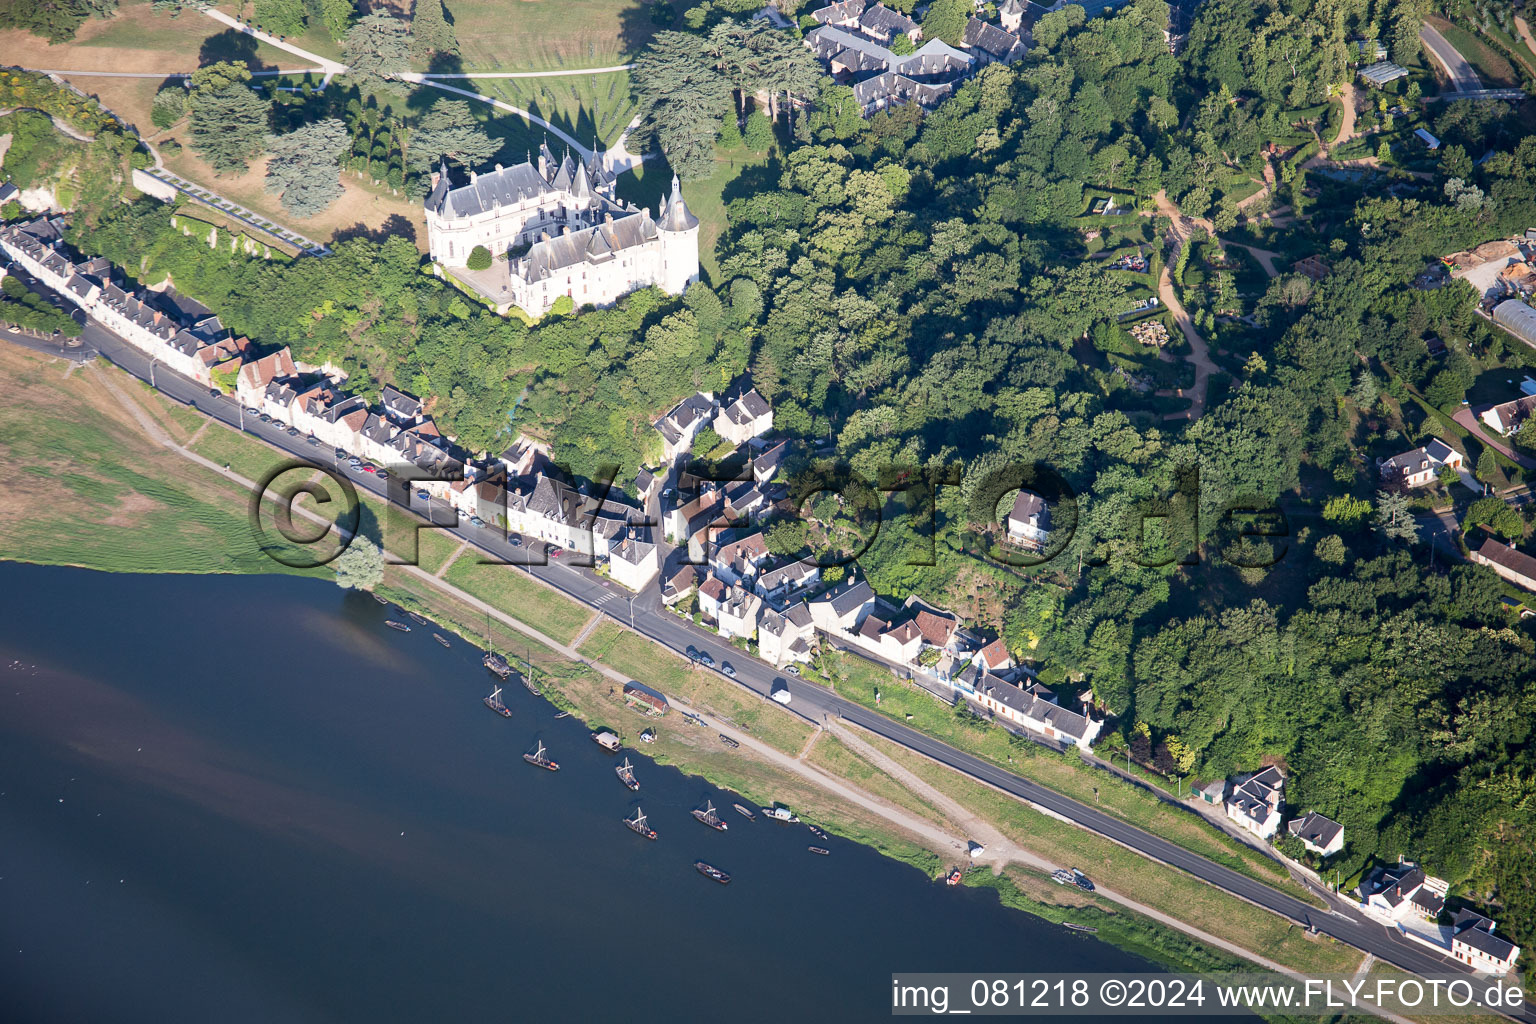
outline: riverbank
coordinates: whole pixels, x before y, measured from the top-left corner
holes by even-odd
[[[538,668],[546,694],[594,724],[616,724],[630,737],[645,723],[612,692],[618,677],[667,680],[663,688],[679,699],[696,700],[715,718],[748,726],[741,735],[765,747],[728,750],[711,731],[663,719],[660,742],[645,752],[764,804],[781,800],[828,827],[932,873],[958,859],[953,824],[926,806],[881,769],[829,743],[814,768],[834,780],[845,772],[862,782],[840,780],[863,800],[837,796],[811,773],[788,770],[769,755],[773,750],[802,764],[824,740],[795,749],[797,739],[816,739],[810,726],[783,709],[714,677],[680,668],[682,661],[611,623],[591,632],[580,652],[563,651],[555,638],[537,639],[498,608],[491,616],[491,642],[501,650],[524,653]],[[206,432],[223,431],[219,451],[237,450],[255,461],[241,463],[248,469],[260,463],[261,445],[167,402],[111,367],[91,367],[66,377],[62,367],[10,349],[0,356],[0,368],[25,381],[24,402],[9,411],[26,442],[4,441],[20,478],[39,481],[51,474],[80,482],[70,489],[81,496],[105,491],[121,504],[138,495],[180,494],[221,512],[219,533],[177,532],[175,522],[123,510],[116,524],[105,497],[69,521],[75,533],[103,530],[106,543],[85,543],[63,534],[50,549],[29,548],[26,533],[0,532],[0,556],[80,565],[85,558],[98,559],[97,568],[136,572],[150,539],[160,547],[207,545],[219,553],[251,541],[241,512],[249,495],[230,480],[143,438],[133,427],[139,416],[121,406],[128,400],[172,439],[197,451],[213,443]],[[1019,845],[1062,865],[1079,861],[1077,847],[1092,840],[1113,848],[1121,860],[1126,894],[1173,917],[1185,915],[1191,905],[1199,906],[1201,927],[1240,945],[1250,937],[1241,923],[1249,910],[1283,926],[1281,919],[1060,821],[1060,836],[1028,818],[1018,838]],[[486,612],[431,573],[398,565],[387,570],[384,594],[456,628],[467,638],[484,637]],[[280,568],[259,554],[221,563],[182,556],[159,571],[258,572]],[[1315,958],[1291,938],[1278,939],[1266,957],[1296,970],[1314,969]],[[33,495],[17,507],[32,529],[47,532],[55,527],[45,498]],[[70,442],[50,448],[45,442],[64,413],[84,424]],[[611,668],[589,657],[599,649],[623,668]],[[1103,900],[1102,913],[1128,913]],[[1194,905],[1187,901],[1195,890],[1204,897]],[[13,359],[32,360],[31,366],[12,366]],[[99,387],[92,374],[114,383]],[[1017,801],[993,794],[1027,812]],[[1157,880],[1181,879],[1180,887]]]

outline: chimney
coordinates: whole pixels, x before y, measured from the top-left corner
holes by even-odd
[[[562,235],[568,235],[571,233],[571,229],[569,225],[564,225],[561,230]]]
[[[612,224],[613,218],[611,212],[604,213],[604,224]]]
[[[435,190],[435,189],[439,183],[441,175],[438,171],[432,171],[430,174],[430,180],[431,188]]]
[[[471,170],[469,175],[471,184],[475,184],[477,181],[477,173]]]
[[[494,165],[496,171],[499,172],[503,171],[503,165],[498,162]]]

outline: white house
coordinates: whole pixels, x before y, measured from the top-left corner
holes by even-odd
[[[753,584],[756,591],[772,604],[781,604],[807,589],[820,580],[820,569],[815,564],[796,559],[774,567],[771,562],[759,565],[760,572]]]
[[[667,463],[674,463],[683,455],[688,453],[698,433],[714,419],[718,405],[712,392],[698,392],[682,401],[655,423],[655,427],[662,436],[664,457]]]
[[[1520,955],[1520,947],[1495,934],[1495,922],[1470,910],[1463,910],[1458,913],[1452,926],[1455,930],[1451,939],[1451,953],[1454,958],[1479,972],[1497,975],[1507,974],[1513,969]]]
[[[726,639],[741,637],[749,640],[756,637],[763,606],[762,598],[742,586],[730,586],[717,605],[715,616],[718,634]]]
[[[1464,456],[1439,438],[1433,438],[1429,443],[1421,447],[1383,461],[1378,469],[1384,483],[1396,483],[1408,488],[1415,488],[1427,485],[1435,481],[1440,467],[1445,466],[1458,470],[1464,467]]]
[[[1049,536],[1049,511],[1044,500],[1038,495],[1026,490],[1019,490],[1007,519],[1007,535],[1011,541],[1034,550],[1041,550],[1047,545]]]
[[[609,557],[609,572],[614,581],[634,592],[639,592],[658,576],[660,569],[660,562],[658,550],[655,544],[640,540],[631,531],[618,544],[611,547]]]
[[[777,667],[793,662],[809,662],[814,643],[814,627],[809,609],[803,601],[792,605],[781,612],[770,609],[764,610],[758,625],[759,657]]]
[[[1322,856],[1329,856],[1342,850],[1344,843],[1344,831],[1342,825],[1312,810],[1301,817],[1291,820],[1287,825],[1288,832],[1300,840],[1305,847],[1313,852]]]
[[[1052,691],[1036,682],[1023,687],[984,672],[974,684],[974,699],[985,708],[1029,731],[1056,742],[1071,743],[1084,750],[1088,749],[1101,730],[1102,724],[1074,711],[1061,707]]]
[[[1536,396],[1525,395],[1517,399],[1496,405],[1482,411],[1479,418],[1501,435],[1509,435],[1516,431],[1536,408]]]
[[[865,581],[847,580],[808,603],[815,629],[849,638],[855,633],[864,616],[868,613],[875,603],[875,594]]]
[[[248,408],[261,409],[265,402],[267,386],[274,381],[293,378],[298,375],[289,349],[285,347],[268,355],[242,365],[237,378],[237,400]]]
[[[710,560],[711,571],[727,583],[733,585],[740,584],[750,586],[759,574],[760,568],[771,559],[764,535],[759,531],[721,545],[715,551]]]
[[[749,388],[742,395],[720,409],[714,419],[714,429],[721,437],[734,444],[740,445],[772,429],[773,423],[773,414],[771,406],[754,388]]]
[[[1226,811],[1229,818],[1261,839],[1268,840],[1275,834],[1280,824],[1285,780],[1280,770],[1272,765],[1257,772],[1234,778],[1232,791],[1227,800]]]

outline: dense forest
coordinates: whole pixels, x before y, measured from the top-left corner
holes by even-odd
[[[1209,778],[1272,761],[1289,767],[1292,806],[1317,809],[1346,825],[1345,878],[1373,859],[1417,858],[1501,917],[1501,929],[1536,945],[1536,748],[1536,652],[1529,627],[1511,624],[1492,574],[1436,556],[1384,507],[1363,441],[1370,423],[1418,396],[1437,408],[1460,405],[1476,358],[1521,358],[1473,312],[1470,291],[1409,287],[1439,256],[1536,225],[1536,139],[1509,103],[1448,103],[1425,115],[1447,146],[1433,169],[1384,189],[1319,180],[1303,166],[1340,109],[1328,96],[1350,73],[1347,39],[1359,32],[1414,50],[1423,10],[1413,4],[1211,1],[1198,8],[1185,52],[1169,53],[1162,0],[1140,0],[1088,22],[1075,7],[1040,18],[1028,61],[985,69],[926,118],[905,109],[861,119],[841,87],[825,86],[792,127],[783,118],[776,158],[744,170],[725,190],[730,220],[716,252],[721,273],[678,299],[641,291],[607,311],[575,311],[531,325],[496,317],[427,272],[409,242],[347,241],[327,260],[261,261],[210,249],[170,227],[168,210],[148,200],[111,211],[74,241],[150,278],[165,273],[257,341],[346,368],[363,393],[389,382],[437,399],[434,415],[470,449],[496,449],[524,429],[551,440],[558,458],[579,474],[616,460],[627,473],[657,453],[649,420],[682,395],[751,373],[785,434],[826,444],[861,478],[908,466],[934,486],[887,503],[884,529],[868,529],[860,566],[881,592],[946,602],[1039,663],[1047,680],[1085,682],[1125,743],[1178,774]],[[1150,250],[1154,272],[1177,262],[1187,300],[1219,339],[1249,355],[1240,374],[1224,374],[1194,422],[1166,422],[1133,403],[1105,358],[1137,281],[1097,260],[1080,222],[1091,191],[1128,195],[1139,207],[1118,222]],[[1149,202],[1159,192],[1233,237],[1263,240],[1238,212],[1239,184],[1262,175],[1268,147],[1285,152],[1269,202],[1301,213],[1291,230],[1328,258],[1331,274],[1319,280],[1288,272],[1260,285],[1245,324],[1217,323],[1221,273],[1195,288],[1184,264],[1211,242],[1165,247],[1169,224]],[[985,533],[999,501],[1038,464],[1061,476],[1077,505],[1045,565],[1005,565]],[[1278,536],[1245,535],[1233,506],[1283,511]],[[807,538],[789,526],[773,535],[776,547],[795,551]],[[931,499],[938,530],[928,536],[920,510]]]

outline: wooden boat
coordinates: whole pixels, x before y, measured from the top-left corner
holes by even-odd
[[[634,819],[625,818],[624,823],[633,831],[650,840],[657,840],[657,833],[646,825],[647,818],[638,807]]]
[[[379,605],[388,605],[389,601],[381,596],[376,594],[369,594]]]
[[[523,683],[530,693],[536,696],[542,696],[541,691],[534,683],[531,672],[523,677]]]
[[[809,846],[808,851],[812,853],[825,856],[829,855],[830,851],[824,848],[815,846]]]
[[[719,734],[719,739],[728,747],[734,749],[739,748],[739,742],[724,734]]]
[[[800,819],[787,808],[775,806],[771,808],[763,808],[762,810],[765,816],[773,820],[788,823],[797,823]]]
[[[703,875],[722,884],[728,884],[731,879],[730,875],[719,869],[702,861],[696,861],[694,865],[696,869]]]
[[[1098,929],[1094,927],[1080,925],[1070,922],[1064,922],[1063,926],[1072,930],[1088,934],[1097,934]]]
[[[721,819],[713,806],[712,802],[707,801],[705,809],[694,809],[691,813],[696,819],[710,827],[720,831],[728,830],[728,824]]]
[[[756,820],[756,816],[750,809],[739,803],[733,805],[736,811],[737,811],[749,820],[754,821]]]
[[[405,632],[410,632],[412,628],[408,625],[394,620],[386,620],[385,624],[389,627],[398,631]]]
[[[551,771],[559,771],[559,765],[548,756],[546,747],[539,741],[535,752],[523,754],[524,760],[533,765]]]
[[[491,709],[504,717],[511,717],[511,712],[498,697],[502,691],[500,687],[496,687],[490,695],[484,698],[484,703]]]
[[[407,610],[406,613],[408,617],[419,625],[425,626],[428,625],[428,621],[424,617],[413,611]]]
[[[632,791],[638,791],[639,784],[635,776],[634,770],[627,756],[622,765],[615,767],[616,775],[625,786]]]
[[[487,651],[482,660],[483,666],[505,681],[510,675],[512,670],[504,657],[492,651]]]
[[[828,834],[816,825],[807,823],[807,828],[812,834],[821,839],[828,839]]]
[[[560,711],[554,716],[555,720],[560,720],[570,716],[570,711]]]
[[[605,750],[611,753],[617,753],[621,748],[619,737],[610,730],[594,730],[591,734],[592,739]]]
[[[440,634],[436,633],[432,633],[433,639],[445,648],[451,647],[450,642]]]

